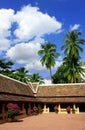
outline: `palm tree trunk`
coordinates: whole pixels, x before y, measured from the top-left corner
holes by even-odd
[[[73,64],[73,83],[76,83],[76,77],[75,73],[74,62]]]
[[[51,66],[50,68],[50,74],[51,84],[52,82],[52,75]]]

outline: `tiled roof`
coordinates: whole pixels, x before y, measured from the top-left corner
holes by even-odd
[[[55,85],[44,85],[38,86],[38,90],[36,96],[37,101],[47,103],[69,103],[67,102],[72,103],[70,102],[75,103],[83,103],[81,102],[85,103],[85,84],[55,84],[57,85],[53,84]]]
[[[50,98],[44,97],[45,98],[41,97],[42,98],[38,97],[36,98],[37,100],[37,102],[50,103],[85,103],[85,97],[54,97],[56,98],[52,97],[48,97]]]
[[[21,82],[13,79],[6,76],[3,76],[1,73],[0,75],[0,101],[22,101],[39,102],[55,102],[53,103],[62,102],[60,103],[65,102],[85,102],[85,83],[68,84],[55,84],[47,85],[31,84],[30,83],[26,84]]]
[[[10,94],[12,95],[8,94],[4,93],[6,94],[0,93],[0,101],[21,101],[26,102],[24,101],[29,102],[27,101],[31,102],[35,102],[37,100],[33,97],[25,96]]]
[[[62,84],[50,85],[47,86],[43,85],[42,87],[42,85],[38,87],[37,96],[38,97],[53,97],[58,96],[56,97],[61,96],[85,96],[85,83],[83,84],[64,84],[60,85]]]
[[[2,92],[12,94],[25,95],[30,96],[34,96],[33,93],[30,88],[29,85],[26,84],[13,79],[8,77],[1,74],[0,75],[0,92]]]

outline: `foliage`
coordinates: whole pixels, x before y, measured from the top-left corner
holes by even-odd
[[[67,110],[67,113],[70,113],[71,111],[71,109],[69,105],[66,110]]]
[[[81,75],[84,75],[85,71],[85,70],[82,65],[82,64],[85,65],[85,62],[81,62],[80,52],[84,51],[83,50],[80,45],[82,44],[82,46],[85,42],[85,40],[81,39],[79,39],[79,36],[82,34],[76,30],[75,30],[73,31],[72,31],[66,35],[66,38],[64,40],[66,44],[63,45],[61,49],[64,50],[65,57],[63,59],[63,65],[64,77],[66,77],[70,83],[82,82],[83,79],[82,79]]]
[[[72,109],[72,113],[75,113],[75,109],[73,107]]]
[[[16,69],[14,73],[13,71],[13,73],[9,75],[10,77],[20,81],[23,82],[25,82],[25,84],[28,80],[28,71],[24,69],[26,68],[23,67],[18,68],[17,71]]]
[[[52,81],[54,84],[63,83],[68,83],[68,81],[67,77],[64,76],[64,74],[63,65],[59,66],[57,70],[53,76],[52,77]]]
[[[29,76],[29,82],[33,82],[31,83],[35,82],[38,82],[40,84],[44,83],[44,79],[38,74],[40,73],[34,73],[34,74]]]
[[[41,60],[40,60],[42,64],[43,67],[45,65],[47,69],[51,70],[50,71],[50,72],[51,82],[52,80],[52,71],[51,73],[52,69],[51,71],[52,67],[54,67],[55,63],[55,59],[58,58],[59,54],[59,53],[56,52],[56,45],[54,44],[52,44],[48,42],[44,45],[41,45],[41,50],[38,51],[38,53],[41,57]]]
[[[1,71],[3,69],[5,71],[11,68],[14,63],[14,62],[10,60],[9,61],[5,61],[7,60],[3,58],[1,59],[0,60],[0,65]]]
[[[61,50],[63,50],[65,55],[63,59],[62,65],[57,69],[55,74],[52,77],[52,66],[53,68],[56,63],[55,60],[59,57],[59,53],[56,52],[56,45],[49,42],[45,42],[47,43],[44,45],[42,43],[41,48],[38,52],[38,53],[41,57],[40,61],[41,61],[43,67],[45,65],[47,69],[51,70],[50,71],[51,82],[52,81],[54,83],[74,83],[79,82],[77,83],[84,82],[85,82],[85,80],[82,78],[85,77],[85,61],[83,62],[81,61],[80,52],[83,52],[83,49],[81,45],[83,45],[85,44],[85,40],[84,40],[80,38],[81,34],[81,32],[76,31],[78,30],[74,30],[72,31],[67,33],[65,38],[64,39],[65,44],[61,47]],[[40,84],[44,83],[43,79],[38,73],[36,74],[30,75],[29,77],[28,72],[24,67],[21,67],[15,70],[12,70],[12,66],[14,65],[14,62],[10,60],[8,62],[5,58],[1,58],[3,59],[0,59],[0,73],[4,74],[5,75],[25,83],[28,81],[31,82],[39,82],[39,84]]]
[[[14,119],[16,115],[17,116],[20,112],[20,109],[18,105],[17,104],[9,103],[7,105],[8,110],[7,111],[8,118],[10,118]]]
[[[57,104],[54,108],[54,110],[57,114],[58,112],[58,108]]]
[[[38,109],[35,105],[33,108],[34,113],[35,112],[39,111],[38,110]]]
[[[37,73],[37,74],[34,73],[33,75],[29,75],[27,70],[23,67],[21,67],[15,70],[11,70],[12,65],[14,65],[12,63],[14,62],[10,61],[6,62],[5,59],[0,59],[0,73],[2,73],[2,74],[12,78],[18,80],[22,82],[26,82],[25,83],[29,81],[30,82],[39,82],[39,84],[40,84],[44,83],[44,79]],[[9,67],[10,69],[10,70],[8,69]]]
[[[38,109],[38,113],[42,113],[43,111],[43,110],[40,106]]]
[[[9,61],[5,61],[7,60],[3,58],[1,59],[0,60],[0,73],[4,75],[8,76],[14,71],[12,70],[11,69],[14,64],[14,62],[10,60]]]
[[[38,109],[35,105],[33,108],[33,114],[38,114]]]

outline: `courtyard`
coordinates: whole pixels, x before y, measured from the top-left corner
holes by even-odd
[[[25,118],[19,119],[19,121],[17,122],[8,123],[0,124],[0,130],[85,130],[85,113],[75,114],[58,114],[51,112],[52,113],[45,114],[41,114],[33,116],[29,116]]]

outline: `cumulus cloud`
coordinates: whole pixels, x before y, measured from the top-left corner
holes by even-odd
[[[44,65],[43,67],[39,59],[34,59],[34,61],[29,64],[28,63],[25,67],[26,69],[31,71],[35,71],[35,70],[39,72],[40,71],[45,71],[46,69],[46,67]]]
[[[51,84],[51,80],[50,79],[48,80],[49,79],[44,79],[44,83],[48,85],[49,84]]]
[[[1,38],[0,41],[0,52],[7,50],[10,46],[10,41],[5,38]]]
[[[12,25],[14,13],[15,12],[11,9],[0,9],[0,51],[7,50],[10,45],[11,41],[10,43],[10,40],[7,38],[10,37],[11,33],[11,29],[10,31]]]
[[[6,55],[8,56],[6,57],[9,57],[13,60],[17,60],[15,61],[22,64],[25,63],[30,63],[34,61],[36,58],[37,60],[38,54],[37,53],[40,48],[40,44],[38,43],[34,44],[36,43],[29,42],[31,43],[23,43],[17,44],[13,47],[8,50]]]
[[[46,34],[54,33],[57,32],[61,31],[62,25],[62,23],[58,21],[56,21],[58,20],[54,18],[56,17],[51,17],[47,14],[42,13],[39,9],[38,7],[33,7],[30,5],[26,5],[28,6],[24,6],[21,10],[16,12],[12,9],[0,9],[0,51],[2,51],[7,50],[10,46],[10,44],[16,42],[15,44],[17,44],[19,42],[26,42],[34,38],[37,38],[37,36],[39,41],[39,38]],[[16,25],[14,28],[14,23],[16,23]],[[12,38],[13,41],[11,41],[11,36]]]
[[[70,25],[70,29],[71,31],[76,30],[80,27],[80,24],[74,24],[76,25],[71,26],[73,25]]]
[[[29,64],[28,64],[24,67],[28,70],[35,72],[43,72],[48,73],[50,72],[46,70],[48,69],[44,66],[43,67],[40,61],[40,59],[35,59],[34,61]],[[56,63],[54,67],[53,66],[52,70],[54,73],[57,69],[62,63],[63,62],[57,61],[56,62]]]
[[[38,72],[46,72],[46,66],[42,67],[38,54],[37,55],[38,50],[40,50],[41,43],[46,43],[44,42],[48,39],[44,39],[46,34],[57,33],[63,32],[62,31],[62,23],[58,21],[55,17],[52,17],[48,14],[41,12],[39,8],[37,7],[32,7],[31,5],[27,5],[27,6],[22,7],[22,9],[16,12],[12,9],[0,9],[0,51],[6,51],[7,49],[6,56],[7,57],[8,57],[12,60],[16,61],[16,63],[23,64],[24,64],[27,70]],[[58,64],[55,65],[58,66]],[[15,44],[12,44],[13,43]]]
[[[14,32],[15,37],[16,36],[19,41],[32,39],[32,38],[37,36],[40,37],[46,34],[48,34],[56,32],[60,30],[61,30],[62,27],[62,23],[56,20],[55,17],[51,17],[47,14],[42,13],[39,9],[38,7],[33,7],[30,5],[23,7],[21,10],[16,13],[15,18],[15,22],[17,22],[18,26]]]

